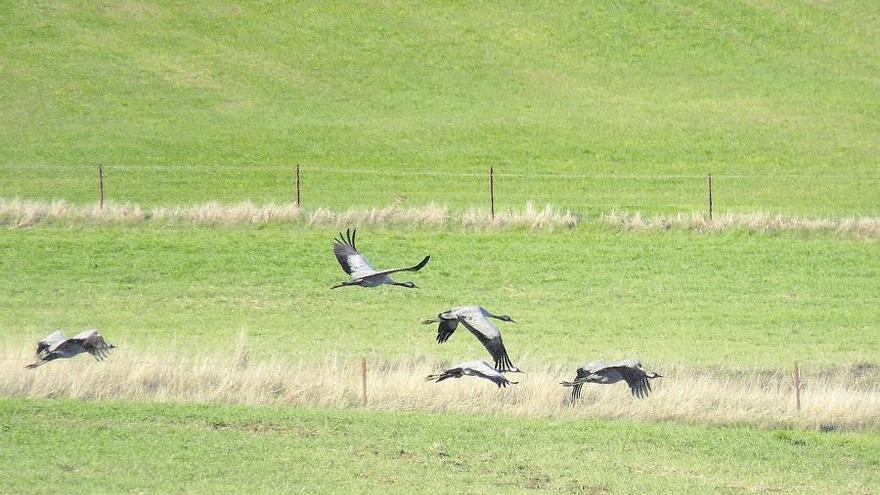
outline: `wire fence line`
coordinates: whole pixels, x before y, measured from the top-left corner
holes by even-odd
[[[156,165],[110,164],[87,169],[80,166],[59,172],[48,167],[41,172],[23,168],[14,181],[5,181],[0,198],[64,199],[77,204],[108,201],[149,207],[183,205],[216,202],[225,204],[249,201],[259,204],[294,203],[297,207],[330,209],[336,211],[368,207],[439,205],[453,209],[478,208],[489,210],[521,209],[527,203],[556,206],[588,217],[614,210],[650,213],[713,212],[753,213],[760,212],[827,218],[880,215],[880,175],[800,174],[721,174],[602,172],[587,173],[522,171],[491,167],[483,171],[403,170],[306,165],[198,166],[190,169]]]
[[[503,167],[494,166],[496,177],[534,178],[549,179],[611,179],[634,180],[691,179],[705,178],[709,173],[717,178],[737,179],[820,180],[851,181],[880,181],[880,175],[805,174],[789,173],[757,173],[753,174],[735,173],[720,173],[710,172],[718,166],[708,164],[704,168],[707,173],[619,173],[607,172],[585,173],[557,172],[505,172]],[[435,170],[409,170],[374,168],[354,168],[299,164],[303,173],[332,175],[338,174],[396,176],[453,177],[486,177],[486,170],[462,172]],[[234,172],[273,172],[290,173],[298,164],[292,163],[288,165],[237,165],[185,164],[187,168]],[[148,170],[170,172],[175,171],[175,165],[137,164],[111,164],[104,165],[106,171],[135,171]],[[7,166],[28,170],[58,171],[64,167],[53,165],[12,165]],[[76,165],[77,168],[96,168],[96,165]]]

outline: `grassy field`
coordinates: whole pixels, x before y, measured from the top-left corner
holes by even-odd
[[[422,272],[398,278],[413,281],[423,288],[328,289],[345,278],[330,250],[335,231],[321,227],[270,225],[254,227],[160,227],[62,226],[6,231],[0,238],[0,289],[5,295],[0,306],[0,326],[26,349],[51,328],[100,328],[118,344],[131,349],[179,347],[197,355],[233,349],[239,332],[246,331],[256,357],[307,359],[337,353],[344,357],[434,357],[453,360],[484,353],[477,342],[464,334],[439,347],[434,341],[435,330],[418,322],[454,305],[476,303],[513,316],[519,323],[502,325],[513,361],[578,364],[595,357],[638,356],[650,363],[772,368],[791,365],[796,358],[816,368],[875,360],[880,353],[878,318],[880,279],[876,241],[798,232],[762,235],[738,231],[700,234],[684,231],[629,232],[589,226],[551,232],[516,229],[498,232],[451,229],[361,229],[358,246],[380,267],[413,263],[428,253],[433,259]]]
[[[73,0],[0,3],[0,338],[0,493],[468,492],[647,493],[871,493],[880,482],[880,265],[877,260],[880,225],[880,13],[875,2],[689,1],[448,5],[389,2],[307,4]],[[502,325],[506,346],[524,373],[512,390],[466,380],[426,386],[422,377],[445,363],[484,356],[485,351],[465,332],[438,346],[432,329],[417,322],[453,305],[471,303],[513,316],[519,323]],[[422,289],[328,289],[345,278],[329,249],[338,226],[360,226],[359,246],[377,266],[399,266],[432,255],[428,268],[410,276]],[[557,383],[586,360],[637,357],[665,374],[649,400],[634,402],[623,387],[592,387],[574,408]],[[36,341],[57,327],[71,332],[94,326],[120,347],[104,364],[84,358],[26,371]],[[362,357],[370,362],[370,409],[361,410],[357,367]],[[790,375],[795,359],[803,368],[803,408],[794,411]],[[487,220],[487,168],[494,167],[498,225]],[[302,211],[290,208],[294,164],[302,164]],[[108,209],[97,213],[97,165],[104,165]],[[706,222],[706,178],[711,172],[716,221]],[[557,206],[536,224],[525,204]]]
[[[289,201],[294,163],[304,164],[304,202],[311,207],[386,206],[400,194],[416,205],[436,200],[456,208],[485,203],[487,167],[498,169],[498,204],[520,206],[530,199],[585,211],[623,208],[665,212],[704,208],[705,173],[715,173],[717,208],[735,211],[763,210],[826,216],[877,215],[878,165],[880,38],[876,4],[867,0],[812,4],[777,1],[724,2],[628,1],[606,6],[533,2],[522,5],[419,6],[390,2],[323,6],[262,4],[231,7],[212,2],[127,1],[108,4],[85,2],[8,2],[0,7],[0,116],[0,197],[64,198],[79,204],[96,200],[96,165],[108,166],[107,197],[148,206],[209,201]]]
[[[52,492],[63,486],[66,493],[239,493],[246,492],[281,493],[351,492],[366,493],[470,493],[500,491],[507,493],[677,493],[681,494],[766,492],[800,494],[870,494],[880,481],[880,436],[876,433],[819,433],[785,430],[763,431],[740,427],[691,427],[623,421],[556,421],[477,416],[326,410],[260,408],[74,401],[0,400],[0,450],[8,453],[0,467],[4,490],[19,494]]]

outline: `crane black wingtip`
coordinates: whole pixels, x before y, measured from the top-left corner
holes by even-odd
[[[339,231],[339,237],[334,239],[334,243],[339,244],[351,246],[353,249],[358,250],[355,246],[355,241],[356,229],[347,228],[345,233]]]
[[[430,255],[428,255],[418,264],[416,266],[412,267],[411,271],[418,271],[426,265],[430,259]]]

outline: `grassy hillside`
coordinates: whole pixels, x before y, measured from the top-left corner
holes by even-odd
[[[136,403],[14,400],[0,399],[0,449],[11,454],[0,466],[4,489],[20,494],[56,492],[62,486],[65,493],[170,492],[203,493],[265,493],[318,492],[407,493],[427,491],[434,493],[490,492],[523,493],[739,493],[757,491],[798,494],[819,493],[868,494],[879,483],[880,439],[876,433],[828,434],[782,430],[771,432],[738,427],[706,427],[594,421],[557,421],[450,415],[402,414],[350,411],[198,406],[144,405]]]
[[[422,288],[328,289],[346,277],[331,254],[332,229],[271,225],[262,227],[43,227],[5,232],[0,238],[0,328],[26,351],[51,328],[98,328],[129,349],[181,347],[192,353],[231,352],[244,329],[256,357],[317,360],[336,352],[342,356],[426,356],[455,360],[484,354],[477,341],[462,333],[441,346],[434,342],[435,329],[418,322],[454,305],[477,303],[514,317],[518,324],[501,324],[512,359],[581,364],[586,358],[639,356],[647,362],[682,363],[703,366],[778,368],[799,359],[813,368],[861,361],[874,362],[880,353],[878,318],[880,280],[876,242],[794,232],[775,235],[754,235],[740,231],[706,234],[677,231],[626,232],[592,226],[552,232],[513,230],[498,232],[361,228],[358,245],[378,267],[412,264],[428,253],[432,260],[421,273],[399,275],[398,280],[413,280]]]
[[[96,165],[107,164],[109,197],[148,205],[216,200],[289,200],[293,163],[307,166],[306,201],[310,206],[388,205],[399,193],[420,204],[433,199],[456,207],[483,202],[485,169],[493,165],[505,174],[583,174],[586,178],[499,177],[500,202],[519,205],[530,198],[580,209],[622,207],[647,210],[702,208],[705,173],[717,175],[719,208],[828,215],[877,214],[880,107],[880,19],[875,1],[798,4],[784,1],[723,2],[631,1],[602,5],[532,2],[527,5],[415,6],[393,2],[339,3],[317,7],[268,3],[232,7],[215,2],[130,1],[120,2],[6,2],[0,8],[0,196],[94,201]],[[479,176],[407,176],[400,172],[474,174]]]

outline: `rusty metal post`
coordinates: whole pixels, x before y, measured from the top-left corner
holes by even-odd
[[[799,366],[799,362],[796,360],[794,364],[794,369],[793,376],[795,392],[796,400],[796,408],[799,412],[801,408],[800,388],[801,390],[800,377]]]
[[[710,173],[708,176],[708,202],[709,220],[712,221],[713,217],[713,209],[712,186],[712,177]]]
[[[103,210],[104,204],[104,177],[103,166],[99,164],[99,208]]]
[[[295,183],[296,181],[296,204],[297,208],[301,208],[300,185],[300,166],[298,163],[296,166],[296,170],[295,174],[296,178]]]
[[[491,217],[494,222],[495,217],[494,194],[494,172],[492,167],[490,167],[489,174],[489,181],[490,203],[490,207]]]
[[[367,402],[367,362],[366,358],[362,358],[361,364],[362,378],[362,397],[363,405],[366,406]]]

